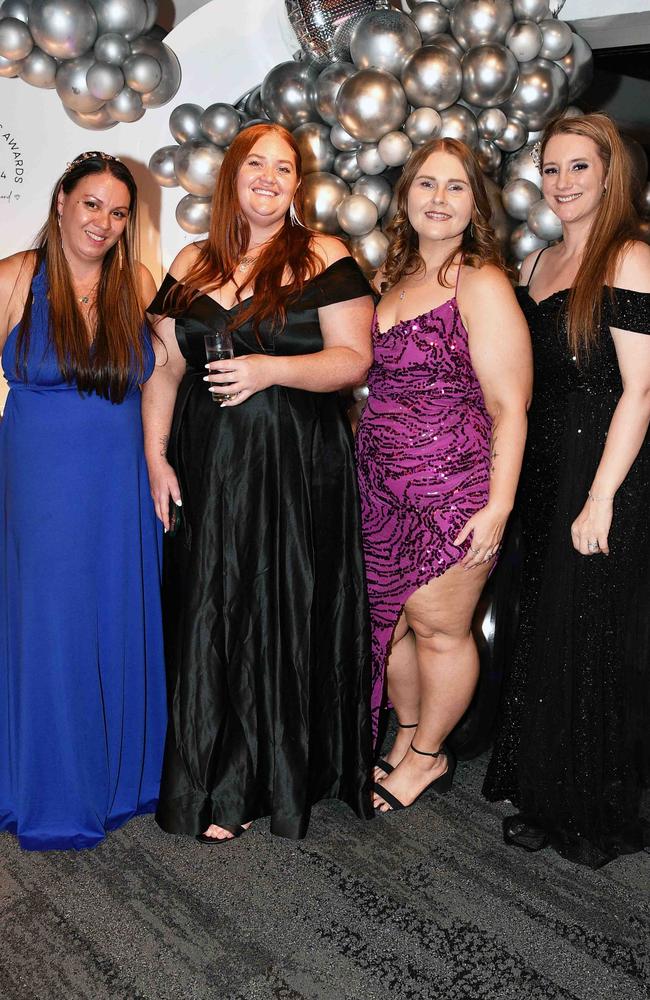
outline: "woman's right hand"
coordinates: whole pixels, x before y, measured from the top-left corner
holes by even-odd
[[[165,532],[169,531],[170,527],[169,509],[170,499],[179,506],[183,505],[177,477],[172,467],[166,459],[159,459],[154,465],[148,464],[151,495],[154,503],[155,513],[164,526]]]

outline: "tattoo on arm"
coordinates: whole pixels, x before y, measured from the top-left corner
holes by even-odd
[[[161,457],[165,458],[167,454],[167,448],[169,440],[169,436],[164,436],[160,438],[161,451],[160,452]]]
[[[490,461],[490,472],[492,475],[495,471],[495,464],[498,453],[496,449],[496,444],[497,438],[495,433],[492,438],[491,444]]]

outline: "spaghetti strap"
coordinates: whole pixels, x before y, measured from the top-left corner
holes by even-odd
[[[543,254],[549,247],[547,246],[541,249],[538,254],[532,269],[528,277],[528,280],[525,286],[528,290],[531,281],[536,269],[540,259]]]
[[[457,275],[455,285],[454,294],[454,298],[457,298],[458,289],[461,270],[463,264],[464,258],[462,254],[458,266]]]

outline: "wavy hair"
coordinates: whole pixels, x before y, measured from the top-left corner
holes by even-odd
[[[436,138],[425,143],[412,154],[405,166],[396,188],[396,211],[386,231],[390,241],[383,273],[382,291],[386,291],[404,276],[424,270],[425,265],[419,250],[418,235],[408,219],[408,195],[413,182],[430,155],[437,152],[445,152],[457,158],[463,167],[468,177],[473,203],[471,221],[462,234],[460,245],[451,252],[438,269],[438,280],[443,286],[452,287],[447,279],[449,270],[460,249],[465,263],[474,267],[480,267],[487,263],[493,263],[503,269],[504,263],[499,244],[490,222],[492,211],[480,165],[473,151],[464,143],[453,138]]]
[[[240,168],[258,140],[269,133],[279,136],[291,148],[298,178],[302,178],[302,162],[299,148],[292,134],[280,125],[263,123],[246,128],[239,133],[227,151],[221,166],[213,198],[209,233],[193,265],[182,281],[172,287],[166,296],[163,315],[174,315],[185,310],[197,296],[222,287],[233,280],[237,266],[248,249],[250,237],[250,227],[240,205],[237,193],[237,181]],[[258,256],[250,272],[246,285],[251,285],[254,293],[247,305],[230,318],[230,327],[237,328],[252,318],[254,330],[259,337],[262,322],[270,321],[274,330],[284,326],[288,301],[301,293],[305,283],[319,272],[324,263],[312,248],[313,232],[304,226],[303,192],[301,182],[293,197],[294,210],[300,224],[293,224],[287,210],[283,225]],[[288,284],[282,284],[287,267],[292,277]],[[239,287],[236,293],[236,302],[242,303]]]
[[[544,156],[549,141],[556,135],[576,135],[591,139],[595,144],[605,172],[605,185],[600,209],[594,218],[588,238],[589,252],[584,254],[568,298],[566,316],[568,340],[572,353],[580,360],[585,359],[597,341],[602,317],[603,286],[609,286],[611,296],[616,267],[621,255],[638,233],[638,218],[633,203],[631,162],[620,134],[611,119],[604,113],[596,112],[573,118],[556,118],[547,125],[541,141],[541,162],[543,171]]]
[[[137,259],[133,252],[137,245],[137,188],[131,172],[123,162],[102,152],[92,151],[79,155],[55,184],[46,221],[35,241],[34,276],[44,262],[48,291],[49,319],[49,337],[55,351],[60,370],[69,384],[75,383],[81,393],[94,393],[115,403],[122,402],[134,377],[142,379],[144,369],[143,352],[143,330],[146,320],[139,290]],[[80,181],[88,175],[108,173],[126,186],[130,199],[127,225],[118,242],[111,247],[102,260],[95,307],[93,311],[93,345],[90,349],[87,325],[81,312],[62,245],[58,221],[58,200],[60,192],[70,195]],[[17,344],[17,358],[24,372],[29,351],[32,297],[29,293],[20,323]]]

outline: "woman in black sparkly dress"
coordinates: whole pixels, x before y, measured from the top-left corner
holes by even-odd
[[[565,857],[596,868],[620,854],[638,851],[649,843],[648,823],[642,817],[642,797],[650,772],[650,303],[650,247],[637,241],[628,158],[616,129],[606,115],[592,114],[577,118],[556,120],[547,128],[539,150],[544,196],[562,222],[563,240],[524,261],[519,299],[531,329],[535,360],[535,389],[517,505],[526,546],[518,642],[495,748],[483,790],[489,800],[511,799],[521,813],[504,821],[505,841],[533,851],[550,843]]]

